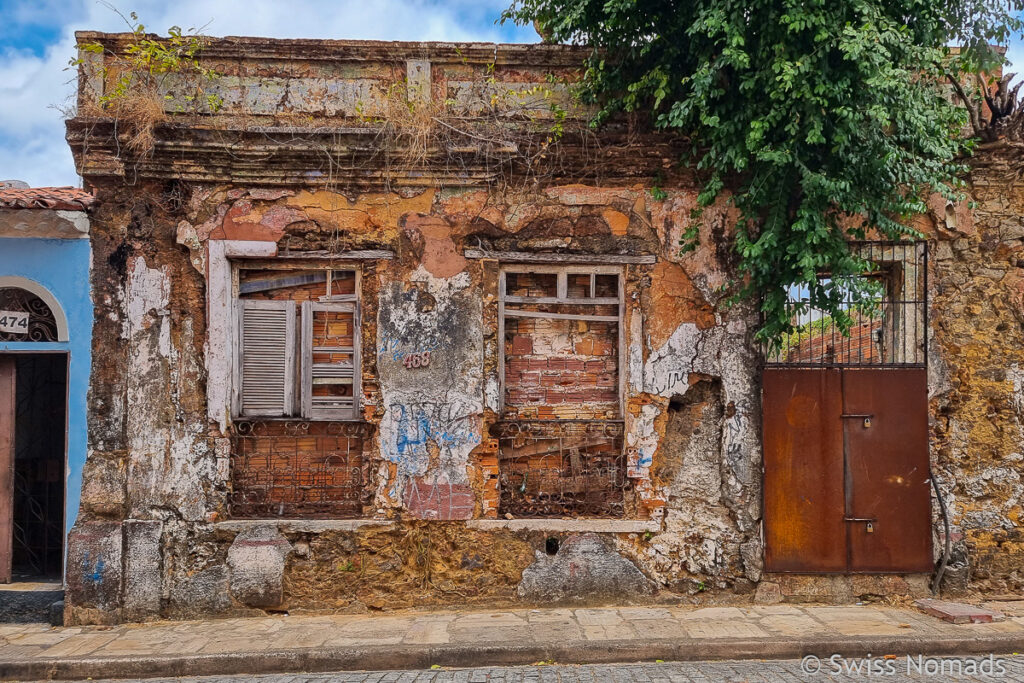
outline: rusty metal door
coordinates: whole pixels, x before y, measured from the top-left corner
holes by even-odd
[[[15,447],[16,387],[15,359],[9,356],[5,357],[0,356],[0,583],[10,583],[12,576],[13,524],[13,495]]]
[[[843,428],[845,460],[846,502],[845,511],[849,544],[849,570],[853,572],[928,572],[933,568],[927,413],[927,371],[923,368],[888,368],[884,369],[843,369]]]
[[[841,422],[836,418],[841,412],[841,371],[837,369],[813,370],[787,369],[767,369],[764,373],[763,395],[764,443],[764,503],[765,563],[768,571],[783,572],[819,571],[844,571],[848,562],[843,516],[844,496]]]
[[[763,375],[765,569],[770,572],[832,573],[839,572],[903,572],[930,571],[932,563],[928,450],[926,370],[919,368],[855,369],[834,367],[807,369],[767,368]]]

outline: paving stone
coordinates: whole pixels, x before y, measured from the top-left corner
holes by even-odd
[[[442,644],[450,642],[450,636],[448,632],[448,627],[449,621],[433,620],[429,621],[425,620],[414,623],[406,632],[402,640],[403,643],[410,644]]]
[[[678,621],[669,619],[665,620],[655,620],[635,620],[629,624],[636,634],[636,637],[643,639],[677,639],[686,637],[686,632]]]
[[[763,638],[769,635],[753,623],[737,620],[687,620],[682,624],[688,634],[694,638]]]
[[[578,609],[574,612],[577,620],[581,625],[586,626],[609,625],[620,624],[624,621],[615,609]]]
[[[970,623],[989,623],[1004,620],[1005,616],[1000,612],[964,603],[958,603],[933,599],[919,599],[914,604],[926,613],[948,622],[957,624]]]
[[[814,619],[803,614],[796,614],[782,614],[765,616],[758,621],[759,625],[768,632],[782,635],[797,636],[822,632],[823,625]]]
[[[613,624],[585,625],[581,627],[585,640],[630,640],[636,638],[636,633],[632,627],[624,623]]]
[[[636,607],[638,608],[618,608],[617,612],[624,620],[643,620],[666,619],[672,619],[672,614],[668,609]]]
[[[827,622],[830,626],[844,636],[872,636],[903,635],[907,632],[898,625],[883,620],[871,619],[851,619],[849,620],[835,620]]]
[[[1024,634],[1024,616],[986,624],[951,624],[928,616],[916,610],[874,605],[837,607],[777,605],[737,607],[683,608],[611,608],[403,613],[383,615],[331,615],[254,618],[63,629],[34,625],[8,629],[0,637],[0,662],[47,657],[83,657],[87,659],[190,656],[265,651],[285,653],[327,647],[365,647],[528,644],[559,645],[587,640],[600,649],[602,642],[621,641],[637,647],[656,641],[687,643],[691,638],[702,641],[763,640],[766,645],[796,638],[858,636],[897,637],[924,642],[931,638],[974,640],[980,638]],[[472,672],[485,671],[488,681],[515,683],[554,680],[561,682],[648,681],[800,681],[798,662],[765,670],[744,662],[725,664],[711,662],[683,669],[660,664],[598,667],[531,667],[401,672],[347,672],[324,676],[256,677],[259,683],[339,682],[346,683],[387,680],[452,682],[471,679]],[[246,678],[218,677],[226,683],[239,683]],[[1010,678],[1024,680],[1024,664]],[[214,679],[192,679],[196,683]]]
[[[739,608],[733,607],[711,607],[686,610],[687,609],[675,609],[670,611],[675,618],[682,620],[717,620],[732,619],[741,620],[745,618],[744,614]]]
[[[1000,612],[1009,617],[1024,617],[1024,600],[1002,600],[1000,601],[992,601],[983,603],[982,606],[988,609]]]
[[[100,632],[98,633],[85,633],[65,640],[40,652],[38,656],[45,657],[71,657],[87,655],[117,638],[119,634],[115,632]]]

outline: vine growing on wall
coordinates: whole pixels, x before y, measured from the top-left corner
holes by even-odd
[[[874,266],[849,249],[849,240],[875,236],[896,240],[921,238],[909,225],[912,217],[926,211],[928,194],[939,193],[949,200],[959,199],[964,167],[961,162],[974,141],[961,135],[967,121],[964,107],[949,97],[950,84],[958,85],[969,75],[1001,65],[1003,57],[989,46],[1021,30],[1019,0],[516,0],[502,16],[519,23],[538,22],[555,41],[585,44],[592,48],[583,83],[585,98],[599,106],[596,126],[620,112],[649,112],[651,125],[687,135],[692,149],[683,162],[707,175],[694,220],[683,239],[682,250],[695,247],[699,211],[724,197],[740,210],[733,244],[738,257],[737,296],[759,299],[763,322],[757,336],[776,350],[803,314],[813,308],[825,312],[846,335],[854,321],[850,308],[875,296],[871,278],[857,278]],[[797,308],[786,305],[793,286],[807,288],[810,297]]]

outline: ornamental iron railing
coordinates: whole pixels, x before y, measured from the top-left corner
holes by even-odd
[[[520,421],[500,421],[492,426],[491,433],[499,441],[499,515],[533,518],[558,517],[623,517],[625,513],[625,493],[629,487],[623,445],[624,422],[619,420],[550,420]]]
[[[231,516],[238,518],[356,518],[361,517],[364,501],[363,443],[373,434],[373,426],[363,422],[336,422],[265,420],[235,422],[231,456]]]

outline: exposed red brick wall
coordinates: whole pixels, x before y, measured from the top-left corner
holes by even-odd
[[[850,337],[845,337],[836,329],[833,335],[831,328],[824,333],[803,340],[786,354],[785,362],[871,364],[883,362],[872,333],[882,325],[879,321],[868,321],[855,326],[851,330]]]
[[[453,484],[446,482],[429,482],[421,478],[411,480],[405,487],[403,501],[410,515],[418,519],[450,520],[469,519],[473,517],[475,502],[475,493],[469,484]]]
[[[506,382],[506,409],[519,417],[558,418],[618,417],[618,327],[615,322],[558,320],[536,318],[508,318],[506,322],[505,374]]]
[[[244,429],[232,439],[232,515],[236,517],[260,517],[268,515],[286,517],[359,517],[362,511],[362,461],[363,439],[359,431],[364,427],[347,423],[264,421],[245,423],[253,427]]]

